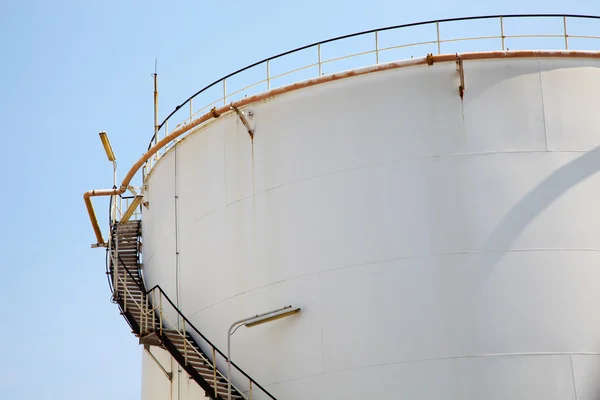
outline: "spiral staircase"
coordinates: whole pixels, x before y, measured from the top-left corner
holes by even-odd
[[[228,390],[228,375],[222,373],[227,364],[227,357],[196,329],[158,285],[148,290],[145,286],[141,271],[142,267],[141,258],[142,243],[141,220],[132,220],[121,223],[113,222],[111,229],[111,235],[108,253],[107,272],[113,295],[113,300],[118,306],[133,332],[144,346],[158,346],[168,351],[187,373],[205,392],[206,396],[214,400],[276,399],[232,362],[231,367],[236,381],[245,383],[244,388],[235,385],[232,379],[230,396]]]

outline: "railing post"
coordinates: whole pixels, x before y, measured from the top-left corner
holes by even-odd
[[[249,400],[252,400],[252,381],[253,380],[249,379]]]
[[[376,60],[376,64],[379,64],[379,54],[378,37],[378,31],[375,31],[375,50]]]
[[[564,35],[565,45],[565,49],[568,50],[568,40],[567,27],[567,23],[566,16],[563,16]]]
[[[226,105],[227,105],[227,96],[226,79],[223,79],[223,104]]]
[[[145,296],[145,301],[144,320],[143,318],[144,324],[144,331],[146,334],[149,330],[148,327],[149,307],[149,303],[148,296]]]
[[[118,296],[118,282],[119,284],[118,277],[118,236],[117,232],[118,228],[115,224],[115,230],[113,238],[112,258],[113,270],[113,287],[115,300]],[[111,225],[111,231],[113,228]],[[116,203],[116,198],[115,201]]]
[[[318,50],[318,68],[319,76],[323,75],[322,74],[322,70],[321,53],[321,46],[320,42],[317,46]]]
[[[437,40],[438,54],[441,54],[441,45],[440,36],[439,21],[436,21]]]
[[[184,352],[184,356],[185,363],[186,367],[188,363],[187,348],[187,337],[185,325],[185,321],[184,318],[182,321],[183,325],[183,329],[182,330],[183,334]]]
[[[502,49],[504,52],[505,48],[505,38],[504,31],[503,18],[504,17],[500,16],[500,23],[501,35]]]
[[[216,355],[215,348],[213,345],[212,350],[213,369],[214,393],[215,398],[217,398],[218,394],[217,393],[217,374]]]
[[[270,60],[267,60],[266,62],[267,82],[267,88],[269,91],[271,87],[270,84]]]
[[[124,311],[127,311],[127,300],[128,296],[127,285],[127,272],[124,268],[124,285],[123,283],[124,289],[123,288],[124,298]],[[125,269],[125,266],[124,267]]]
[[[162,297],[162,292],[159,291],[159,329],[161,337],[163,333],[163,316]]]
[[[189,103],[190,105],[190,121],[192,120],[193,114],[193,99],[190,99]]]

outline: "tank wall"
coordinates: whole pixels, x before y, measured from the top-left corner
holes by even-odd
[[[256,135],[253,142],[236,116],[223,116],[184,139],[161,159],[149,178],[145,195],[151,206],[143,212],[144,276],[149,286],[160,284],[198,328],[221,349],[226,350],[227,328],[235,320],[289,304],[303,307],[299,315],[250,329],[242,328],[232,337],[232,359],[280,399],[389,397],[390,393],[421,399],[532,399],[577,399],[598,397],[597,373],[600,368],[600,317],[593,306],[599,303],[600,217],[596,205],[600,195],[600,119],[595,98],[600,91],[600,62],[561,58],[465,61],[465,99],[458,97],[458,76],[453,62],[399,69],[336,81],[296,91],[251,106]]]
[[[150,351],[154,359],[146,352],[143,352],[142,363],[142,400],[157,400],[188,399],[200,400],[206,398],[203,390],[189,376],[170,355],[168,352],[160,348],[152,346]],[[165,372],[170,375],[168,377]]]

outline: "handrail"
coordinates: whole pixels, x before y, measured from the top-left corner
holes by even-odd
[[[278,59],[290,54],[329,43],[355,37],[392,30],[412,27],[462,21],[497,19],[522,18],[569,18],[592,19],[600,19],[600,16],[577,14],[565,14],[544,13],[540,14],[503,14],[450,18],[424,21],[383,27],[340,36],[321,41],[316,42],[283,52],[278,54],[253,63],[228,74],[214,81],[196,92],[175,108],[158,126],[156,131],[160,131],[170,118],[182,108],[199,95],[218,84],[234,76],[259,65],[265,63]],[[524,37],[527,35],[517,35],[507,36],[502,33],[501,36],[493,36],[488,38],[509,38]],[[151,138],[148,147],[149,150],[156,138],[156,132]],[[431,43],[437,43],[448,42],[439,38]],[[381,51],[385,49],[376,49],[372,51]],[[557,37],[563,37],[563,35],[557,35]],[[267,80],[273,77],[268,76]],[[578,37],[574,35],[570,37]]]
[[[212,365],[215,374],[227,381],[231,379],[226,376],[217,368],[216,359],[212,360],[209,358],[207,354],[204,354],[200,347],[200,351],[194,347],[192,342],[188,338],[189,333],[185,328],[185,322],[182,330],[177,329],[176,331],[179,336],[183,339],[184,343],[187,343],[192,351],[194,352],[203,360],[209,365]],[[174,327],[175,323],[168,318],[163,311],[161,318],[172,326]],[[241,394],[244,398],[248,398],[243,395],[243,390],[231,383],[231,387]],[[250,382],[256,384],[256,382],[249,377]],[[160,291],[159,295],[165,295],[164,292]],[[265,394],[270,395],[269,393],[263,390]],[[178,316],[183,316],[182,314],[178,314]],[[215,348],[217,347],[212,346],[214,349],[219,350]],[[183,356],[187,359],[187,355]],[[239,372],[244,372],[242,371],[238,369]],[[176,307],[173,308],[177,311]],[[216,387],[216,381],[215,384]]]
[[[175,312],[201,339],[226,361],[228,361],[228,357],[204,335],[194,325],[180,310],[166,293],[158,284],[147,290],[145,288],[143,282],[139,277],[135,277],[121,257],[117,250],[112,250],[117,252],[116,256],[121,266],[117,268],[123,268],[125,272],[141,290],[148,301],[154,297],[149,295],[158,290],[159,296],[164,297]],[[236,364],[232,361],[230,361],[231,366],[239,373],[245,377],[253,386],[261,391],[272,400],[277,399],[272,395],[262,386],[251,377]],[[217,367],[217,362],[216,357],[211,361],[208,354],[203,355],[199,354],[202,358],[208,358],[212,363],[215,370],[222,378],[227,379]],[[152,312],[159,306],[161,310],[160,319],[165,319],[173,324],[164,314],[161,300],[161,305],[151,304],[152,307],[146,312]],[[112,273],[117,275],[119,283],[123,284],[124,293],[132,297],[124,283],[123,279],[119,276],[116,268],[114,268]],[[140,304],[133,299],[134,302],[140,310],[144,310],[144,304]],[[232,383],[232,386],[241,393],[243,392]],[[109,283],[114,294],[110,279]],[[140,326],[140,330],[143,328]]]
[[[165,298],[172,307],[185,322],[188,325],[212,348],[227,361],[228,359],[226,355],[207,338],[196,328],[193,324],[179,309],[173,302],[160,286],[157,284],[150,289],[146,291],[146,296],[155,290],[158,290]],[[251,377],[232,361],[231,360],[231,365],[240,373],[250,381],[265,394],[271,399],[276,400],[271,394]],[[216,360],[213,360],[213,362],[216,366]]]
[[[143,283],[139,282],[139,277],[137,278],[133,276],[129,269],[123,261],[120,256],[119,254],[118,257],[118,258],[128,275],[133,279],[136,284],[140,289],[143,293],[145,290],[145,289],[142,284]]]

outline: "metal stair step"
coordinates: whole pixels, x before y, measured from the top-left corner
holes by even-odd
[[[145,340],[150,344],[162,343],[166,337],[172,344],[174,348],[170,347],[172,354],[177,352],[187,361],[187,369],[196,371],[196,378],[201,377],[211,388],[216,389],[219,398],[227,399],[227,382],[220,373],[212,367],[210,359],[201,349],[190,334],[172,329],[165,329],[159,334],[160,321],[155,312],[145,314],[151,305],[144,288],[140,273],[142,266],[140,256],[143,244],[141,237],[141,220],[132,220],[122,224],[112,225],[111,230],[111,247],[109,255],[109,268],[111,279],[117,279],[118,283],[112,297],[118,299],[122,311],[127,313],[129,320],[133,319],[138,326],[134,328],[134,334],[140,338],[140,344]],[[237,400],[245,398],[232,387],[231,398]]]

